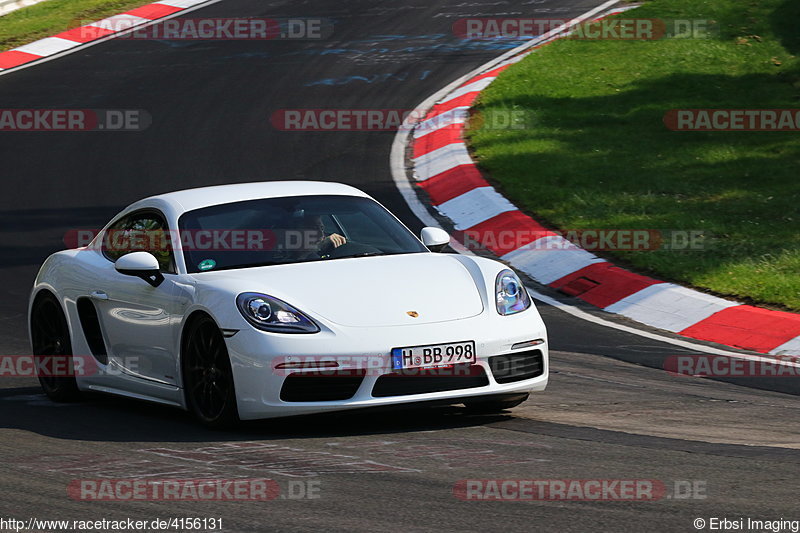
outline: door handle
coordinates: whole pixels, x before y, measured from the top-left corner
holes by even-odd
[[[109,298],[108,294],[103,291],[98,290],[96,291],[91,292],[90,296],[92,299],[99,300],[108,300]]]

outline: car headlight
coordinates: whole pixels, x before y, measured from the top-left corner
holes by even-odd
[[[496,278],[496,307],[499,314],[504,315],[509,315],[523,311],[531,306],[531,301],[527,291],[518,277],[511,269],[505,269],[498,274]]]
[[[240,312],[249,323],[258,329],[272,332],[285,333],[315,333],[321,330],[315,323],[301,312],[285,302],[265,294],[249,292],[238,295],[236,300],[237,306]]]

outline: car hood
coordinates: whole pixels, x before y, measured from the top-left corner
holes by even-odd
[[[463,319],[480,314],[483,310],[483,303],[475,281],[466,268],[454,257],[447,254],[419,253],[399,255],[351,258],[203,273],[194,275],[196,281],[214,283],[214,280],[233,282],[239,292],[263,292],[285,301],[306,313],[344,326],[361,327],[397,326],[440,322]]]

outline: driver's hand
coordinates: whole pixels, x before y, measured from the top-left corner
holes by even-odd
[[[333,234],[328,236],[321,241],[319,246],[319,250],[327,253],[332,250],[346,243],[346,238],[338,234]]]
[[[334,233],[326,238],[327,240],[331,242],[334,248],[337,248],[347,242],[345,237],[342,236]]]

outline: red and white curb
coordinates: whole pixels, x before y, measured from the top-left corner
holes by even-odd
[[[800,355],[800,315],[760,308],[731,301],[627,271],[571,243],[526,215],[504,197],[484,179],[469,155],[462,134],[470,107],[478,96],[501,72],[539,47],[564,35],[557,30],[524,45],[524,50],[514,51],[483,67],[442,91],[421,106],[426,113],[425,120],[414,126],[412,134],[395,140],[411,145],[414,178],[417,186],[425,190],[431,203],[440,214],[451,220],[457,233],[468,230],[472,240],[479,242],[501,259],[541,283],[607,311],[625,316],[644,324],[692,338],[775,355]],[[504,232],[527,237],[524,242],[516,240],[506,248],[493,237]],[[607,3],[575,20],[588,20],[616,1]],[[408,201],[413,192],[396,177],[395,181]],[[393,162],[401,153],[401,147],[393,146]],[[626,10],[618,9],[604,14],[608,16]],[[419,216],[421,211],[408,202]]]
[[[4,16],[10,13],[19,9],[33,5],[40,2],[45,0],[0,0],[0,16]]]
[[[127,12],[103,19],[84,26],[79,27],[0,53],[0,72],[22,66],[35,61],[64,53],[93,42],[105,39],[110,37],[176,14],[206,3],[210,0],[162,0],[157,2],[138,7]]]

